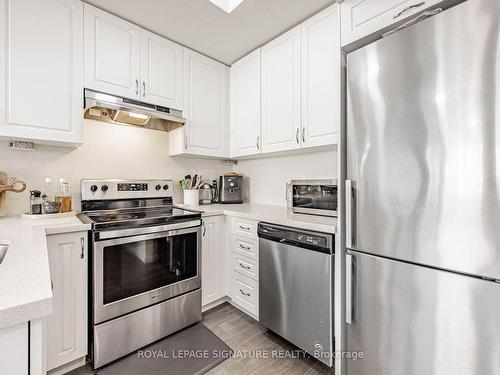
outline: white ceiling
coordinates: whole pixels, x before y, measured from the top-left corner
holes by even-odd
[[[84,0],[89,3],[185,46],[204,54],[228,65],[329,5],[333,4],[336,0],[246,0],[229,14],[207,0]]]

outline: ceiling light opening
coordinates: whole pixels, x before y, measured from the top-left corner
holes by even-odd
[[[228,13],[230,13],[241,4],[244,0],[208,0],[223,10]]]

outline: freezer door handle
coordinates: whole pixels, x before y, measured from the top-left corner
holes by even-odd
[[[346,254],[346,296],[345,301],[346,305],[345,312],[345,320],[347,324],[352,324],[353,303],[353,299],[352,295],[353,291],[352,285],[353,277],[353,259],[351,254]]]
[[[353,244],[353,237],[352,207],[352,201],[353,193],[352,184],[352,180],[345,180],[345,194],[346,200],[345,204],[346,210],[346,248],[352,248]]]

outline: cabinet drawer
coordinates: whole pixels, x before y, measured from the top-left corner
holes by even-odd
[[[239,218],[234,219],[234,232],[239,235],[243,235],[255,238],[257,238],[257,230],[258,222],[256,221]]]
[[[233,302],[239,306],[247,310],[256,316],[258,315],[258,282],[254,280],[235,271],[232,271],[232,292]]]
[[[259,273],[258,268],[258,261],[248,258],[237,253],[233,252],[232,256],[233,266],[233,270],[238,272],[251,278],[254,280],[258,281],[258,277]]]
[[[258,239],[253,239],[237,236],[235,236],[232,245],[232,250],[236,253],[250,258],[258,261]]]

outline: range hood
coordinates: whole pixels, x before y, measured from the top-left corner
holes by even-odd
[[[88,89],[84,90],[85,101],[84,108],[85,106],[84,118],[111,123],[138,126],[167,132],[183,125],[186,121],[182,116],[182,111],[146,103],[131,99],[116,96],[95,91]]]

